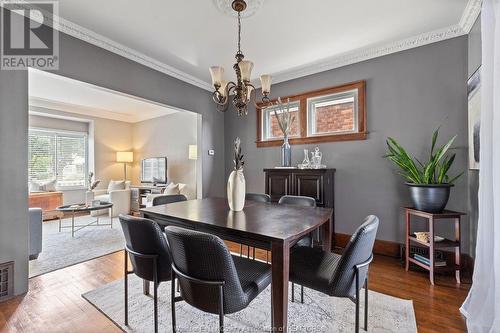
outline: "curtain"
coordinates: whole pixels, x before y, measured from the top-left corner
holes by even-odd
[[[477,237],[476,254],[472,286],[468,296],[460,310],[467,319],[467,325],[469,332],[481,332],[496,333],[500,332],[500,0],[484,0],[481,16],[482,24],[481,110],[479,192],[479,217]]]

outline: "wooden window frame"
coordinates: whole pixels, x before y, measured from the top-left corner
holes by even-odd
[[[341,85],[312,91],[304,93],[282,97],[283,101],[290,99],[290,101],[299,101],[299,111],[300,137],[289,138],[289,144],[294,145],[340,141],[363,140],[367,139],[366,112],[365,100],[366,94],[366,81],[362,80]],[[308,136],[307,129],[307,98],[316,97],[344,92],[351,90],[358,90],[358,112],[357,116],[358,126],[357,132],[349,133],[320,135]],[[257,124],[257,139],[256,143],[257,147],[269,147],[282,145],[283,139],[262,140],[262,109],[256,108]],[[261,102],[258,106],[264,105]],[[276,100],[271,101],[275,102]]]

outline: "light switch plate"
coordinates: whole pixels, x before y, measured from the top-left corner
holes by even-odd
[[[215,154],[215,150],[211,149],[209,150],[208,151],[208,155],[210,156],[214,156]]]

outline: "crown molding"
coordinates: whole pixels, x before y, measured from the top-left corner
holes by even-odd
[[[140,52],[130,48],[92,31],[69,21],[59,17],[57,23],[59,27],[59,31],[111,52],[163,73],[208,91],[213,91],[211,84],[173,67],[163,63]]]
[[[29,106],[39,108],[65,112],[73,114],[83,115],[87,117],[94,117],[108,119],[125,122],[132,123],[140,121],[139,119],[132,115],[124,114],[103,109],[93,108],[81,105],[56,101],[38,97],[29,97]]]
[[[387,44],[363,48],[287,70],[273,74],[273,83],[278,83],[337,68],[402,51],[453,38],[469,33],[481,10],[482,0],[469,0],[460,20],[456,25],[422,34]],[[67,20],[57,16],[52,23],[49,18],[49,25],[56,27],[59,31],[119,55],[153,69],[193,85],[208,91],[214,90],[211,84],[191,75],[148,56]],[[217,6],[224,4],[225,0],[213,0]],[[260,82],[255,82],[256,86],[260,86]]]
[[[273,74],[273,83],[278,83],[321,72],[376,58],[433,43],[442,41],[460,36],[465,34],[464,30],[459,25],[455,25],[447,28],[436,30],[387,44],[359,49],[351,52],[317,61],[306,65],[297,67],[293,69]]]
[[[61,32],[111,52],[148,67],[208,91],[213,91],[211,84],[173,67],[163,63],[142,53],[99,34],[63,18],[57,15],[54,15],[38,8],[44,17],[44,24],[48,25]],[[27,9],[36,8],[29,1],[23,0],[15,0],[16,5],[21,8]],[[1,0],[0,7],[10,3],[10,0]]]
[[[466,7],[460,20],[459,25],[463,30],[465,34],[468,34],[472,28],[472,27],[480,14],[482,5],[482,0],[469,0]]]

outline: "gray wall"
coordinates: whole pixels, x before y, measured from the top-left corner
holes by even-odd
[[[470,227],[469,225],[470,242],[469,253],[475,258],[475,253],[478,218],[478,201],[479,179],[479,174],[478,170],[468,170],[469,202],[468,210],[470,217]],[[481,19],[479,15],[468,36],[468,77],[470,77],[480,66],[482,62],[481,37]]]
[[[28,128],[28,71],[10,71],[0,70],[0,191],[1,195],[0,202],[0,263],[15,261],[15,269],[14,282],[16,295],[27,290],[28,258],[28,190],[27,186],[28,170],[27,158],[28,154],[27,144]]]
[[[203,196],[223,195],[224,182],[224,116],[216,111],[210,100],[210,93],[107,51],[66,35],[60,33],[60,69],[57,74],[165,104],[203,114],[202,128]],[[27,291],[28,224],[27,215],[27,138],[28,122],[28,86],[27,71],[0,71],[0,180],[3,195],[0,205],[0,262],[15,260],[16,269],[15,276],[15,293],[19,294]],[[216,156],[208,156],[207,150],[213,148],[216,152]]]
[[[165,116],[144,121],[133,124],[133,147],[135,154],[134,158],[133,177],[133,183],[140,184],[141,160],[148,157],[153,157],[164,156],[168,157],[168,182],[183,183],[187,185],[185,193],[190,200],[196,198],[196,162],[188,159],[188,145],[197,145],[197,115],[190,112],[177,112]]]
[[[394,137],[412,153],[421,158],[427,157],[432,131],[441,125],[441,142],[457,133],[456,148],[457,158],[452,173],[466,170],[467,144],[467,99],[466,95],[467,63],[467,37],[461,37],[378,58],[274,85],[271,90],[272,97],[289,95],[359,80],[367,80],[367,121],[369,134],[367,140],[318,144],[326,164],[336,169],[336,232],[351,234],[367,214],[377,214],[381,221],[378,238],[384,240],[402,242],[404,238],[404,221],[401,206],[409,204],[408,192],[403,181],[395,172],[390,162],[382,158],[385,151],[385,141],[388,136]],[[245,156],[245,174],[248,192],[264,192],[264,175],[261,168],[279,166],[279,147],[256,148],[256,123],[255,110],[250,110],[247,117],[237,117],[234,112],[227,112],[225,116],[226,177],[231,169],[231,141],[237,136],[241,137]],[[457,182],[452,192],[448,208],[467,211],[467,174]],[[303,148],[312,149],[315,145],[293,145],[292,158],[295,166],[303,160]],[[468,225],[464,222],[463,230],[468,231]]]

